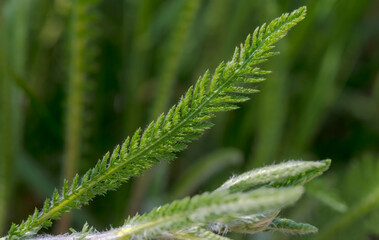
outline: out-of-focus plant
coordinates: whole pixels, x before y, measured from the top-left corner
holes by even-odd
[[[86,204],[96,196],[117,188],[131,177],[139,175],[160,160],[170,160],[175,158],[175,153],[185,149],[188,143],[199,137],[204,131],[214,125],[208,120],[214,117],[215,112],[229,111],[238,108],[235,104],[249,100],[246,94],[258,92],[251,84],[263,81],[265,75],[270,73],[255,66],[278,53],[270,51],[274,48],[273,44],[285,36],[289,30],[305,17],[306,8],[302,7],[289,14],[284,14],[267,25],[265,24],[255,30],[253,34],[248,36],[244,44],[236,48],[232,60],[220,64],[212,75],[208,70],[166,114],[162,114],[144,130],[138,129],[132,137],[128,137],[122,145],[116,147],[112,154],[108,153],[98,162],[94,168],[89,170],[80,178],[77,174],[70,183],[65,179],[62,191],[55,190],[52,198],[46,200],[41,210],[36,209],[33,214],[19,225],[13,224],[5,239],[16,239],[33,237],[40,229],[50,227],[53,219],[58,219],[61,214]],[[293,186],[301,185],[319,175],[329,167],[330,160],[320,162],[290,162],[245,173],[228,181],[215,191],[178,201],[155,209],[150,214],[129,218],[121,228],[98,234],[89,234],[84,226],[81,237],[97,239],[116,239],[189,238],[211,239],[222,233],[230,231],[243,232],[277,231],[304,233],[315,232],[316,228],[306,224],[300,224],[288,219],[276,219],[280,209],[296,201],[302,193],[302,188]],[[80,62],[75,65],[76,58],[73,63],[73,80],[83,80]]]
[[[208,68],[213,69],[224,59],[231,57],[234,47],[241,42],[250,31],[250,27],[299,6],[299,0],[273,0],[261,1],[239,0],[115,0],[111,1],[79,0],[1,0],[0,8],[0,235],[6,235],[5,228],[13,222],[18,223],[37,206],[41,207],[45,199],[63,179],[61,166],[67,165],[68,128],[79,144],[74,146],[81,154],[75,171],[81,174],[95,164],[91,159],[95,159],[135,130],[139,125],[144,126],[155,117],[151,112],[167,112],[184,91]],[[378,108],[379,85],[378,68],[379,56],[378,37],[379,6],[377,0],[320,0],[307,2],[307,18],[289,36],[276,44],[276,49],[282,53],[266,63],[262,63],[261,68],[274,70],[260,86],[260,97],[242,104],[240,109],[226,113],[219,112],[213,122],[215,126],[200,138],[189,146],[189,150],[178,154],[178,161],[153,167],[149,178],[147,173],[103,197],[94,198],[94,203],[72,214],[72,227],[79,229],[86,221],[97,229],[105,229],[109,226],[121,226],[126,216],[141,212],[149,212],[155,207],[185,196],[190,196],[218,188],[230,174],[237,176],[252,168],[261,167],[283,159],[316,159],[333,158],[333,166],[324,177],[307,184],[304,196],[297,202],[296,207],[284,209],[280,215],[303,222],[311,222],[319,227],[319,234],[299,237],[280,233],[265,233],[240,235],[232,233],[222,236],[238,239],[263,239],[330,238],[357,239],[368,237],[375,238],[376,208],[370,196],[375,187],[365,189],[363,182],[372,183],[366,177],[375,175],[374,171],[365,170],[363,174],[347,174],[363,164],[373,169],[378,158],[366,161],[366,152],[377,156],[379,147]],[[156,111],[158,88],[165,73],[171,87],[161,110]],[[74,76],[81,75],[85,86],[71,91],[69,81]],[[82,125],[79,132],[68,125],[68,113],[75,109],[77,118],[70,117],[74,124]],[[203,237],[219,237],[194,226],[193,232]],[[50,230],[56,234],[69,231],[57,223]],[[74,104],[69,100],[74,92],[84,101]],[[70,62],[87,62],[73,72]],[[87,42],[72,53],[74,42]],[[277,226],[292,220],[275,219]],[[354,185],[354,180],[360,187],[345,188],[347,182]],[[91,234],[87,224],[82,233]],[[184,233],[177,233],[178,238],[189,237]],[[358,230],[351,233],[352,225]]]

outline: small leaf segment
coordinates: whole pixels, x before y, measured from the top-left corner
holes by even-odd
[[[108,153],[98,162],[94,168],[89,170],[80,179],[77,174],[70,184],[65,179],[62,191],[55,190],[51,199],[46,200],[41,211],[36,209],[33,215],[19,225],[13,224],[6,238],[11,239],[18,239],[35,235],[40,229],[50,227],[53,219],[57,219],[61,214],[69,211],[73,208],[78,208],[87,203],[97,195],[102,195],[110,190],[114,190],[131,177],[139,175],[161,160],[170,160],[175,158],[175,153],[184,150],[188,143],[199,137],[204,131],[214,125],[208,120],[214,117],[216,112],[233,110],[239,107],[234,104],[249,100],[246,94],[258,92],[251,84],[255,84],[264,80],[264,76],[269,73],[255,66],[278,53],[272,51],[275,43],[286,35],[288,31],[305,17],[306,7],[302,7],[289,14],[287,13],[274,20],[269,25],[264,24],[256,29],[253,34],[248,36],[244,44],[236,48],[232,60],[226,63],[222,62],[216,69],[213,75],[208,71],[201,77],[194,86],[189,88],[186,94],[165,114],[161,114],[156,121],[151,122],[145,130],[138,129],[132,137],[128,137],[122,145],[116,147],[112,154]]]
[[[275,218],[270,224],[265,231],[279,231],[283,233],[290,234],[305,234],[314,233],[318,232],[318,229],[314,226],[309,224],[303,223],[298,223],[290,219],[280,218]]]

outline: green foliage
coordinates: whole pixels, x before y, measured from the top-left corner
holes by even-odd
[[[251,171],[255,173],[262,173],[269,172],[269,174],[251,174],[251,172],[246,173],[231,179],[246,179],[247,177],[252,179],[259,178],[265,179],[262,181],[258,180],[260,183],[260,188],[256,190],[244,192],[257,186],[255,181],[244,181],[244,188],[241,187],[241,181],[228,181],[211,194],[207,193],[193,197],[192,199],[186,198],[158,208],[147,214],[129,219],[120,230],[116,230],[116,234],[125,238],[132,237],[154,238],[166,231],[179,231],[187,228],[202,227],[217,233],[236,232],[250,233],[275,230],[304,234],[317,231],[316,227],[306,224],[299,224],[289,220],[274,219],[279,213],[278,209],[292,203],[298,198],[302,188],[292,187],[296,185],[301,185],[328,169],[330,161],[313,162],[293,161]],[[289,174],[289,168],[296,169],[295,174]],[[268,188],[273,186],[280,187],[279,189]],[[269,168],[276,169],[272,171],[268,170]],[[228,189],[224,186],[230,186]]]
[[[165,61],[162,65],[160,76],[160,78],[157,84],[156,100],[154,101],[154,105],[152,109],[152,116],[156,117],[167,108],[171,99],[171,93],[173,89],[174,82],[177,71],[178,66],[180,61],[179,60],[184,50],[183,45],[185,45],[188,34],[189,36],[190,29],[195,17],[198,8],[200,4],[200,0],[184,0],[182,4],[181,8],[177,15],[178,15],[175,25],[172,30],[170,38],[168,41],[168,45],[164,52],[166,56]]]
[[[343,198],[349,205],[347,211],[339,215],[334,214],[330,221],[326,221],[318,236],[314,239],[344,239],[349,236],[352,236],[357,239],[363,239],[367,232],[378,233],[377,223],[379,219],[378,208],[379,210],[379,163],[377,157],[370,155],[365,155],[361,160],[350,165],[339,181],[342,189],[341,194]],[[351,192],[351,188],[357,191],[362,195],[358,196]]]
[[[66,145],[65,150],[64,177],[71,179],[77,171],[77,163],[81,156],[84,138],[83,138],[86,122],[84,117],[89,117],[88,111],[85,113],[85,100],[91,86],[91,73],[94,69],[94,64],[96,53],[96,47],[93,46],[95,37],[97,32],[93,29],[98,14],[94,13],[97,1],[84,1],[72,0],[70,7],[70,27],[68,35],[69,36],[68,85],[65,138]]]
[[[319,175],[324,171],[330,167],[331,160],[326,160],[318,162],[292,161],[276,165],[270,166],[244,173],[237,177],[231,179],[222,185],[217,191],[227,190],[231,192],[237,192],[242,191],[249,190],[249,188],[256,188],[261,186],[266,185],[270,187],[283,187],[301,185],[311,180]]]
[[[212,0],[200,1],[196,11],[191,9],[194,18],[186,20],[185,6],[193,1],[181,0],[115,0],[111,1],[81,0],[1,0],[0,6],[0,236],[4,236],[12,223],[19,223],[37,207],[41,208],[46,197],[63,182],[63,168],[66,157],[66,135],[68,110],[70,62],[77,60],[86,62],[75,73],[85,73],[84,87],[79,89],[83,102],[77,102],[69,108],[78,110],[82,128],[72,132],[80,137],[79,145],[80,153],[77,172],[80,176],[96,164],[96,159],[139,127],[154,119],[151,115],[156,102],[159,83],[163,75],[173,76],[169,92],[170,106],[207,69],[215,69],[221,60],[231,57],[233,50],[255,26],[292,9],[300,3],[296,0]],[[378,0],[319,0],[307,2],[307,18],[287,37],[275,45],[279,55],[258,67],[274,71],[259,86],[260,93],[250,101],[240,104],[241,110],[218,114],[212,122],[216,125],[197,141],[192,143],[187,151],[177,154],[178,161],[152,168],[151,181],[144,181],[147,172],[103,197],[96,197],[91,205],[73,212],[71,226],[79,231],[85,222],[99,230],[120,226],[127,216],[151,211],[151,209],[187,195],[197,194],[217,188],[230,175],[236,176],[253,168],[270,165],[284,159],[333,159],[333,166],[325,176],[307,183],[304,197],[293,207],[280,212],[276,211],[240,217],[227,224],[232,233],[222,236],[242,240],[310,239],[316,237],[350,240],[378,238],[378,213],[375,201],[375,191],[378,179],[374,178],[379,146],[379,89]],[[272,219],[283,217],[311,223],[321,229],[319,234],[304,236],[277,233],[241,234],[235,232],[255,232],[270,225]],[[199,239],[201,234],[215,240],[218,234],[197,227],[171,233],[178,239]],[[39,233],[58,234],[68,232],[68,223],[64,229],[59,221]],[[240,160],[234,162],[222,149],[238,149]],[[84,43],[88,38],[90,42],[73,53],[79,58],[71,58],[73,42]],[[76,13],[77,18],[72,18],[74,6],[82,6]],[[176,46],[172,44],[184,36],[187,40]],[[173,71],[166,72],[169,60]],[[96,74],[88,77],[94,66]],[[372,160],[368,161],[367,152],[372,154]],[[78,39],[71,38],[76,31]],[[81,237],[81,233],[76,233],[75,238]],[[184,28],[178,27],[184,21]],[[96,5],[95,9],[86,6]]]
[[[79,159],[82,159],[83,154],[83,150],[88,139],[84,136],[88,130],[89,120],[91,114],[88,109],[88,96],[91,95],[91,89],[93,86],[93,82],[91,78],[91,74],[94,70],[95,58],[97,50],[93,45],[96,37],[95,23],[97,18],[96,9],[97,1],[84,1],[72,0],[70,7],[70,23],[69,34],[68,89],[66,110],[65,133],[65,149],[63,167],[63,176],[67,179],[72,179],[78,171],[78,165]],[[67,215],[61,222],[61,228],[65,228],[69,223],[69,218]],[[87,104],[85,101],[87,98]]]
[[[272,166],[270,167],[284,170],[282,171],[272,172],[268,180],[281,182],[284,187],[274,188],[270,187],[270,181],[255,190],[234,192],[219,188],[215,191],[189,197],[155,208],[149,213],[135,216],[126,220],[122,227],[99,233],[95,232],[85,224],[81,233],[74,232],[71,236],[61,236],[61,240],[85,235],[87,239],[186,239],[229,239],[224,236],[229,232],[244,233],[250,233],[276,231],[287,233],[305,234],[317,232],[317,228],[309,224],[297,223],[289,219],[276,218],[282,208],[291,205],[299,199],[303,192],[303,186],[294,186],[288,187],[288,182],[304,183],[304,175],[307,175],[308,169],[306,165],[313,164],[318,165],[312,169],[320,175],[329,167],[329,162],[310,162],[298,161],[296,166],[302,169],[302,174],[292,175],[285,174],[289,166],[293,167],[295,162],[293,161]],[[267,168],[254,170],[258,172],[265,172]],[[252,182],[248,189],[252,189],[256,185]],[[47,237],[48,240],[56,237]]]
[[[53,196],[45,201],[44,206],[41,211],[36,209],[33,215],[19,225],[12,225],[7,238],[14,239],[33,235],[41,229],[51,226],[51,220],[56,219],[63,213],[73,208],[80,208],[83,204],[87,204],[93,197],[115,189],[123,182],[127,181],[130,177],[139,175],[154,164],[161,160],[170,160],[175,157],[175,153],[184,150],[188,143],[197,138],[207,129],[214,125],[208,120],[213,117],[215,112],[227,111],[239,108],[234,104],[244,102],[249,99],[245,94],[258,92],[250,85],[264,80],[264,76],[269,72],[254,66],[267,60],[278,53],[270,51],[274,48],[273,44],[285,36],[288,30],[304,18],[306,9],[302,7],[289,14],[284,14],[267,25],[265,24],[255,30],[253,34],[248,36],[244,44],[235,50],[232,60],[226,63],[221,63],[212,74],[208,71],[199,79],[195,86],[191,87],[178,103],[171,108],[167,114],[161,114],[156,121],[151,122],[145,130],[138,129],[132,137],[128,137],[122,145],[116,147],[112,154],[108,153],[98,162],[94,168],[89,170],[80,179],[77,174],[70,183],[65,179],[62,191],[55,190]],[[293,190],[295,196],[299,195],[299,190]],[[282,190],[271,190],[272,194],[276,193]],[[235,196],[227,201],[236,201]],[[247,199],[251,195],[240,195]],[[204,201],[207,202],[207,195],[204,195]]]
[[[211,223],[216,222],[219,224],[226,223],[236,217],[248,214],[255,214],[269,210],[283,207],[296,201],[302,193],[302,188],[289,188],[287,189],[261,189],[246,193],[242,193],[230,194],[226,192],[208,193],[204,193],[191,198],[186,198],[157,208],[148,214],[135,217],[127,221],[123,227],[116,230],[116,235],[123,239],[143,237],[147,239],[153,238],[165,231],[185,229],[193,226],[206,227]]]
[[[9,201],[13,191],[15,171],[15,160],[20,156],[22,133],[22,119],[23,115],[22,106],[22,92],[13,83],[13,74],[24,77],[26,73],[26,65],[25,56],[28,48],[27,44],[28,40],[28,26],[29,28],[28,16],[31,10],[31,3],[14,0],[6,3],[1,2],[0,5],[1,14],[0,19],[0,109],[0,234],[5,227],[6,220],[9,210]]]

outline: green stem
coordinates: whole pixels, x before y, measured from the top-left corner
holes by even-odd
[[[123,42],[124,46],[123,53],[123,60],[126,70],[123,74],[123,90],[125,97],[125,113],[124,118],[126,134],[130,134],[133,130],[137,128],[142,119],[141,113],[140,109],[142,105],[142,100],[139,93],[141,86],[147,75],[146,69],[148,64],[149,57],[147,52],[150,41],[150,32],[148,29],[151,23],[151,17],[154,15],[153,12],[155,4],[152,0],[143,0],[135,2],[136,6],[127,3],[127,1],[124,1],[123,32]],[[129,40],[129,36],[130,26],[133,25],[129,16],[133,10],[137,13],[134,29],[131,42],[130,53],[127,47]]]
[[[157,87],[156,97],[153,108],[152,113],[153,119],[166,110],[171,100],[173,87],[175,80],[180,61],[181,55],[183,51],[183,47],[188,36],[199,5],[201,0],[184,0],[182,8],[178,15],[179,17],[173,29],[170,37],[168,46],[165,52],[164,58],[165,60],[162,67]]]
[[[287,113],[287,95],[286,82],[287,70],[291,61],[289,57],[289,53],[285,52],[276,57],[271,63],[272,68],[277,70],[271,74],[270,79],[262,83],[260,97],[258,101],[257,113],[253,115],[258,117],[256,126],[260,126],[256,130],[257,139],[253,154],[250,158],[246,169],[251,169],[255,167],[262,166],[276,159],[282,135],[283,135],[283,127]],[[267,6],[267,16],[275,15],[280,11],[277,1],[267,1],[265,5]],[[279,50],[288,48],[288,39],[283,39],[278,47]],[[256,106],[251,105],[251,108],[256,108]],[[252,118],[248,120],[251,123]]]
[[[88,21],[85,17],[88,8],[87,3],[82,3],[77,0],[72,0],[71,5],[70,25],[69,34],[69,58],[68,63],[69,67],[68,72],[68,90],[66,110],[65,131],[65,144],[63,168],[63,176],[67,179],[72,179],[76,173],[78,168],[78,162],[82,154],[83,144],[84,112],[85,106],[84,102],[85,98],[88,69],[86,56],[88,55],[87,50],[89,38],[88,33],[83,33],[83,31],[88,31],[89,26]],[[65,215],[60,222],[58,226],[58,232],[66,231],[71,222],[71,215]]]
[[[11,79],[8,68],[12,68],[18,74],[23,76],[25,72],[25,61],[27,57],[27,44],[28,40],[27,33],[29,25],[27,20],[28,18],[30,2],[28,1],[15,0],[4,3],[3,8],[7,8],[9,14],[0,15],[0,50],[2,53],[0,58],[5,58],[0,60],[0,119],[0,235],[3,231],[7,217],[6,217],[9,207],[9,198],[11,194],[13,184],[14,172],[14,162],[18,161],[18,155],[21,149],[22,127],[22,94],[14,85]],[[9,64],[2,64],[8,62]]]
[[[313,139],[316,132],[319,127],[320,123],[323,119],[323,113],[330,105],[336,97],[336,92],[338,87],[337,82],[337,75],[342,56],[344,43],[338,41],[337,43],[330,45],[324,56],[320,69],[319,74],[316,79],[314,84],[312,93],[308,97],[305,104],[297,126],[296,127],[296,133],[294,130],[294,139],[290,143],[288,150],[290,156],[297,155],[304,153]]]
[[[8,209],[9,192],[11,184],[10,179],[12,171],[11,166],[11,161],[13,158],[12,144],[13,140],[12,127],[12,123],[11,104],[12,100],[11,93],[11,84],[8,77],[6,75],[6,71],[3,64],[0,64],[0,113],[1,111],[0,118],[0,234],[3,233]],[[0,43],[2,53],[4,49],[3,46],[4,35],[1,31],[1,38]]]

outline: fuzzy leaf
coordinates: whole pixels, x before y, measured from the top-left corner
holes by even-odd
[[[156,208],[149,213],[141,216],[137,216],[128,220],[124,226],[118,229],[114,230],[116,235],[122,239],[127,239],[133,236],[137,238],[146,239],[155,237],[162,232],[170,230],[178,230],[195,225],[200,226],[205,226],[210,222],[226,222],[234,218],[239,215],[252,214],[283,207],[293,203],[300,197],[303,191],[303,187],[295,187],[293,188],[271,189],[261,189],[246,193],[241,193],[229,194],[224,192],[216,193],[206,193],[196,196],[191,199],[187,198]]]
[[[227,190],[231,192],[236,192],[243,191],[263,186],[274,187],[292,186],[301,185],[320,175],[330,167],[331,160],[318,161],[320,162],[312,161],[290,161],[275,165],[265,167],[250,171],[240,175],[227,181],[219,188],[215,191],[220,191]]]

